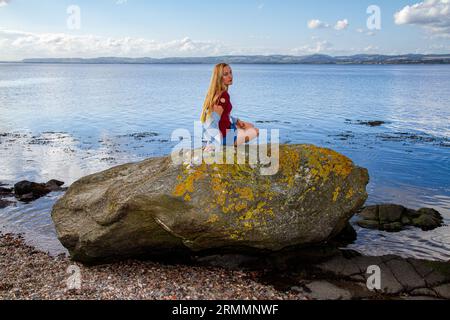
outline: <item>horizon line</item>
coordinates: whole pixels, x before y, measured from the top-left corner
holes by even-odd
[[[393,54],[371,53],[360,53],[348,55],[334,55],[318,53],[300,55],[278,54],[242,54],[244,55],[236,54],[209,56],[195,56],[191,57],[187,56],[173,57],[166,57],[156,58],[148,56],[135,57],[123,56],[108,56],[86,57],[45,57],[26,58],[19,60],[0,60],[0,63],[33,63],[33,60],[86,60],[109,59],[139,60],[142,59],[161,60],[178,59],[211,59],[228,58],[239,57],[243,58],[262,57],[268,58],[273,57],[280,57],[303,58],[314,57],[343,58],[349,58],[361,56],[374,56],[389,57],[420,56],[450,56],[450,52],[448,53],[411,53]]]

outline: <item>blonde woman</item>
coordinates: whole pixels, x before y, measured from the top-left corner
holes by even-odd
[[[259,129],[252,124],[243,121],[231,115],[232,107],[228,90],[233,83],[233,75],[231,67],[225,63],[219,63],[214,69],[210,85],[203,107],[201,117],[201,121],[207,128],[207,134],[209,129],[218,129],[223,145],[232,145],[237,146],[251,141],[259,136]],[[213,139],[219,139],[218,135],[210,135],[207,137],[210,141]]]

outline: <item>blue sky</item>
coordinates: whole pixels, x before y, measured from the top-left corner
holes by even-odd
[[[0,0],[0,60],[15,60],[32,57],[73,57],[120,56],[140,57],[209,56],[227,54],[291,54],[298,55],[318,53],[335,55],[365,53],[399,54],[404,53],[450,53],[450,23],[449,0],[326,0],[307,1],[303,0],[231,0],[219,2],[210,2],[203,0],[32,0]],[[367,8],[371,5],[378,5],[381,15],[381,30],[371,30],[367,29]],[[75,5],[78,11],[67,12],[70,5]],[[73,22],[68,27],[68,20]]]

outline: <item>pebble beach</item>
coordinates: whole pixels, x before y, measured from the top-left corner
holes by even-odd
[[[304,296],[295,291],[283,292],[278,291],[271,286],[266,286],[253,280],[259,275],[255,272],[233,271],[210,267],[199,267],[183,265],[165,265],[149,261],[142,261],[130,260],[117,263],[89,267],[74,263],[65,255],[53,256],[27,245],[21,235],[4,234],[0,236],[0,300],[138,300],[288,300],[306,300]],[[81,274],[81,289],[68,289],[67,282],[70,275],[67,271],[72,264],[78,266]]]

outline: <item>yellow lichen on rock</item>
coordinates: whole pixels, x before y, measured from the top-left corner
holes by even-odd
[[[219,216],[215,214],[213,214],[207,221],[207,223],[213,224],[219,221]]]
[[[345,198],[348,199],[352,198],[354,194],[354,192],[353,188],[350,188],[348,192],[347,193]]]
[[[196,192],[196,184],[202,181],[211,187],[203,190],[212,190],[208,195],[196,194],[196,199],[209,202],[209,214],[216,214],[217,218],[211,218],[208,222],[220,220],[221,215],[230,215],[227,219],[230,225],[228,232],[233,239],[238,239],[247,232],[265,224],[274,216],[275,209],[271,201],[278,195],[293,189],[299,178],[305,176],[305,170],[309,170],[312,182],[298,199],[303,201],[308,192],[315,191],[318,185],[327,182],[332,175],[343,178],[347,178],[353,168],[353,162],[345,156],[331,150],[310,145],[303,145],[299,148],[294,146],[281,145],[279,155],[280,173],[274,176],[260,176],[248,163],[238,164],[236,152],[234,156],[234,164],[207,164],[183,166],[182,173],[178,178],[178,182],[173,191],[173,196],[182,197],[186,201],[192,201],[193,196]],[[337,187],[332,196],[333,202],[337,201],[341,192],[341,188]],[[351,197],[354,193],[349,191],[345,197]],[[281,190],[272,188],[276,185],[281,186]]]
[[[249,231],[257,224],[265,223],[266,216],[274,216],[274,210],[265,202],[260,201],[263,199],[273,199],[275,193],[271,191],[271,182],[269,177],[260,177],[256,180],[256,174],[253,168],[248,164],[239,164],[235,162],[235,164],[204,164],[190,168],[183,166],[182,173],[178,177],[178,182],[173,191],[173,195],[177,197],[183,197],[186,202],[192,199],[192,194],[195,193],[195,184],[203,180],[209,183],[211,192],[210,205],[211,214],[215,210],[219,210],[222,214],[235,215],[235,222],[241,226],[242,231]],[[241,238],[242,234],[235,229],[230,230],[230,237],[236,239]],[[211,223],[219,221],[219,215],[215,214],[207,221]]]
[[[280,152],[280,157],[279,161],[280,169],[282,173],[283,177],[280,182],[287,183],[290,188],[292,188],[294,184],[295,180],[296,173],[298,172],[300,164],[300,156],[299,151],[289,146],[282,146]]]
[[[338,186],[333,194],[333,202],[336,202],[339,196],[341,188],[339,187]]]
[[[350,174],[353,168],[353,162],[348,158],[332,150],[324,148],[320,148],[313,145],[306,145],[304,149],[308,151],[307,158],[307,163],[316,182],[320,180],[324,182],[328,181],[332,173],[343,178],[347,178]]]

